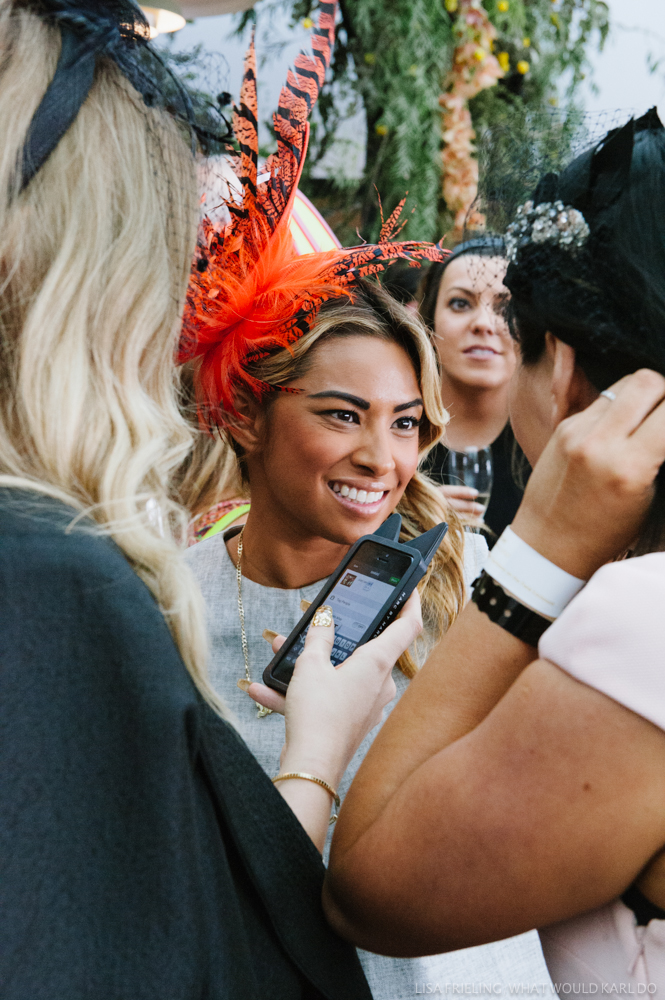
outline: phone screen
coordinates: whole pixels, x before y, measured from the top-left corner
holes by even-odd
[[[408,556],[385,547],[379,543],[368,541],[362,544],[324,602],[332,608],[335,625],[335,636],[331,660],[336,667],[352,653],[367,630],[382,608],[394,594],[412,563]],[[296,660],[304,648],[306,633],[305,629],[298,637],[289,650],[273,670],[273,676],[286,684],[290,680]]]

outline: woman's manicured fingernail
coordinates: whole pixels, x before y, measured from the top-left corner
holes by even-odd
[[[317,610],[312,620],[312,625],[319,627],[331,627],[333,624],[333,615],[332,608],[328,606],[320,606]]]
[[[244,678],[237,680],[237,687],[243,691],[247,693],[249,690],[251,682]]]
[[[272,643],[275,638],[277,637],[278,633],[270,629],[263,629],[262,636],[267,642]]]

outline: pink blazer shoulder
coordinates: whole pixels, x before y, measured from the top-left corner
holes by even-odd
[[[577,679],[598,690],[665,730],[665,551],[607,565],[600,569],[542,637],[539,646],[539,656],[550,661]]]

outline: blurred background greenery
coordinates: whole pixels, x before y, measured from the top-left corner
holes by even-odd
[[[592,58],[604,45],[609,29],[609,9],[604,0],[340,0],[332,67],[312,119],[311,143],[301,187],[321,211],[344,245],[377,238],[380,225],[380,201],[386,217],[408,191],[404,238],[437,239],[447,233],[451,242],[460,238],[458,207],[475,182],[467,169],[480,161],[481,206],[489,226],[501,226],[510,208],[524,198],[537,173],[558,167],[589,128],[579,96]],[[250,24],[257,24],[257,36],[275,37],[270,52],[289,44],[276,38],[298,37],[302,45],[317,16],[317,0],[263,0],[236,16],[231,46],[245,47]],[[271,152],[270,116],[276,107],[260,102],[263,153]],[[443,196],[445,156],[459,177],[448,177],[448,199]],[[178,46],[173,39],[165,47],[177,58]],[[258,77],[269,60],[265,46]],[[465,140],[463,114],[470,111]],[[456,185],[461,192],[456,199],[449,195]],[[455,143],[459,146],[457,165],[453,162]],[[228,86],[237,95],[239,80]],[[221,101],[231,102],[231,93],[224,93]],[[235,9],[252,0],[235,1]],[[217,19],[203,17],[197,25]]]
[[[452,229],[452,215],[442,196],[442,111],[439,101],[449,74],[464,10],[453,0],[341,0],[331,76],[320,97],[302,189],[322,211],[344,244],[357,241],[356,230],[367,240],[375,239],[380,226],[379,197],[387,215],[408,191],[406,238],[435,239]],[[604,44],[609,25],[607,4],[599,0],[484,0],[483,7],[496,32],[493,48],[505,75],[470,101],[471,116],[485,162],[483,177],[486,190],[493,188],[489,171],[504,194],[506,183],[518,183],[525,170],[507,170],[518,147],[521,157],[540,162],[546,145],[556,157],[566,155],[570,133],[577,134],[581,113],[575,97],[588,68],[589,50]],[[337,157],[339,168],[322,177],[317,167],[336,143],[342,119],[361,104],[366,120],[365,166],[361,177],[349,177],[344,170],[344,156]],[[316,18],[316,4],[308,0],[293,0],[288,5],[292,25]],[[563,79],[566,112],[558,111]],[[256,16],[254,10],[245,13],[244,22]]]

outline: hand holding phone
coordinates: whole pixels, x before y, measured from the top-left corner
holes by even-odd
[[[332,664],[330,653],[333,644],[332,629],[309,627],[303,652],[299,658],[286,696],[257,682],[252,684],[248,692],[258,703],[286,716],[286,745],[282,755],[281,769],[297,770],[320,774],[335,787],[335,781],[342,775],[367,732],[380,722],[383,709],[396,694],[391,667],[417,637],[422,627],[419,595],[415,591],[407,601],[400,616],[375,639],[361,646],[336,669]],[[273,645],[274,650],[286,640],[279,635]]]
[[[397,616],[408,598],[424,575],[447,530],[445,522],[404,545],[398,541],[401,524],[400,516],[393,513],[374,535],[363,536],[354,544],[265,670],[263,676],[266,685],[284,693],[287,689],[297,658],[303,651],[308,627],[318,607],[325,604],[332,608],[335,621],[334,640],[330,656],[333,665],[337,666],[345,661],[358,646],[379,635]]]

